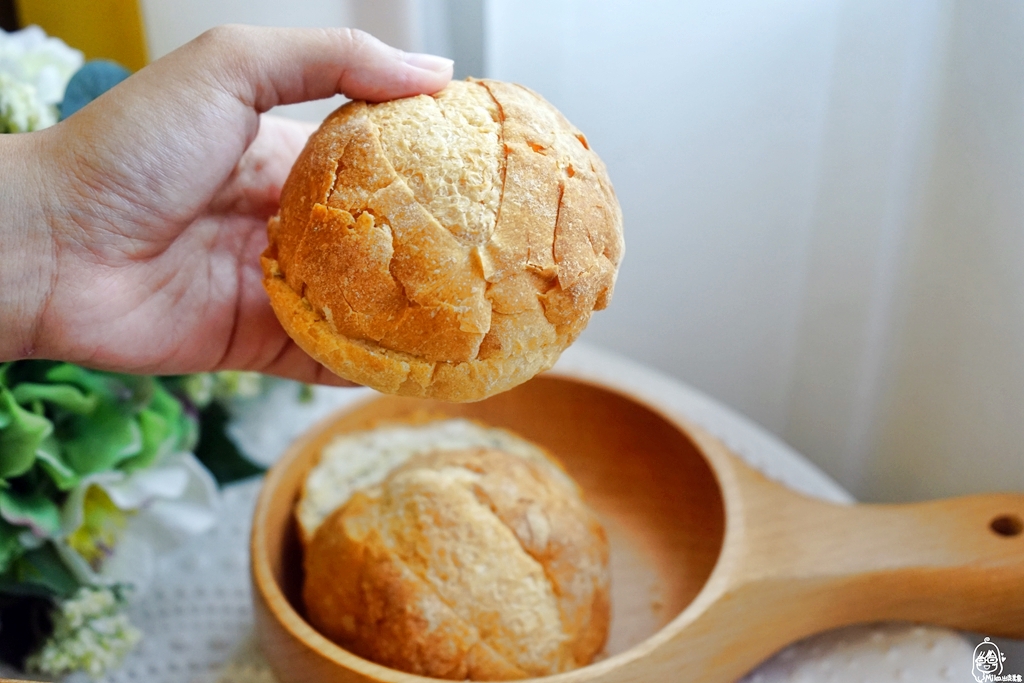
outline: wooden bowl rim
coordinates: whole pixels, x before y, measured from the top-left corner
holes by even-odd
[[[736,562],[735,537],[739,520],[738,501],[727,496],[728,482],[735,479],[735,458],[729,458],[724,445],[685,418],[652,403],[634,391],[556,369],[543,373],[541,377],[585,386],[612,394],[634,403],[650,412],[681,432],[706,463],[719,490],[724,520],[723,538],[715,563],[702,588],[688,605],[665,625],[639,643],[622,652],[572,671],[520,680],[526,683],[574,683],[624,666],[650,654],[672,638],[719,597],[727,587],[729,570]],[[441,680],[400,671],[355,655],[316,631],[294,608],[273,576],[266,546],[266,517],[279,481],[309,445],[333,425],[341,415],[364,407],[387,396],[371,395],[333,411],[317,422],[292,443],[266,475],[255,505],[250,544],[250,558],[253,586],[278,624],[293,638],[320,656],[341,667],[381,683],[434,683]],[[713,439],[722,449],[708,448],[707,439]]]

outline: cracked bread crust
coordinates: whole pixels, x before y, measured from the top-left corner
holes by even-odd
[[[521,86],[493,81],[454,82],[440,93],[377,104],[350,102],[333,113],[310,139],[283,188],[279,213],[268,222],[269,245],[263,256],[264,282],[274,310],[289,335],[308,353],[341,377],[390,393],[457,401],[478,400],[515,386],[549,367],[584,328],[592,311],[608,305],[623,252],[621,213],[603,164],[580,133],[543,99]]]
[[[605,643],[610,616],[607,542],[602,528],[581,499],[577,488],[546,461],[535,462],[493,449],[470,449],[417,456],[391,472],[382,484],[358,492],[320,526],[306,550],[304,596],[308,619],[323,634],[360,656],[410,673],[454,680],[507,680],[558,673],[588,664]]]

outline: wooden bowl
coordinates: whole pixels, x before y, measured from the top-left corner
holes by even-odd
[[[514,431],[552,451],[581,486],[587,501],[602,519],[610,540],[612,573],[612,625],[605,658],[579,670],[542,679],[549,682],[734,681],[783,646],[817,631],[858,622],[897,619],[940,624],[1011,637],[1024,637],[1024,495],[991,495],[903,506],[830,504],[798,495],[753,471],[715,439],[679,416],[666,414],[634,397],[568,377],[549,374],[479,403],[451,404],[397,397],[376,397],[325,420],[296,442],[268,474],[255,511],[251,548],[257,634],[266,657],[281,683],[423,682],[433,680],[396,671],[353,655],[316,632],[303,618],[301,550],[292,511],[302,483],[324,446],[337,435],[427,411],[440,416],[465,417]]]

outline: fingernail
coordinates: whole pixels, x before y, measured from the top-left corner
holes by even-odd
[[[453,68],[454,60],[434,55],[419,53],[403,53],[403,61],[411,66],[422,69],[437,72],[443,72]]]

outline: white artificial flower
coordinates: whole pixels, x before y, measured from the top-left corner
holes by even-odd
[[[82,52],[71,48],[58,38],[47,36],[39,26],[30,26],[19,31],[8,33],[0,30],[0,73],[7,73],[15,80],[33,86],[40,101],[46,105],[58,105],[62,100],[67,84],[71,77],[85,62]]]
[[[214,374],[213,397],[223,400],[235,398],[256,398],[262,394],[264,387],[264,377],[260,373],[243,371],[221,371]]]
[[[191,536],[209,530],[215,524],[218,499],[216,483],[207,469],[191,453],[174,453],[147,468],[130,473],[115,471],[97,473],[84,478],[68,497],[62,509],[62,538],[55,544],[64,561],[83,584],[97,586],[131,584],[138,593],[145,590],[155,570],[156,557],[175,548]]]
[[[186,395],[193,404],[201,408],[205,408],[215,399],[222,401],[229,401],[235,399],[247,399],[260,397],[264,391],[266,378],[259,373],[244,371],[220,371],[211,373],[199,373],[186,376],[182,382],[182,387]]]
[[[59,602],[53,614],[54,626],[53,632],[39,651],[30,656],[26,664],[29,671],[52,675],[61,675],[72,671],[83,670],[95,679],[119,665],[127,654],[142,638],[141,632],[132,625],[121,609],[122,603],[111,589],[83,587],[71,598]]]
[[[13,79],[9,74],[0,72],[0,133],[18,133],[39,130],[55,124],[58,118],[56,107],[47,105],[40,101],[33,86]]]
[[[300,398],[302,385],[296,382],[278,380],[268,383],[268,390],[259,400],[233,399],[227,403],[231,418],[224,430],[244,456],[253,462],[266,467],[273,465],[296,439],[305,431],[334,412],[374,395],[373,390],[365,388],[347,388],[320,386],[311,387],[311,398],[303,402]]]
[[[47,36],[37,25],[10,34],[0,29],[0,132],[19,133],[42,129],[57,122],[59,113],[57,107],[62,100],[70,77],[82,66],[84,59],[81,52],[70,48],[59,39]]]

